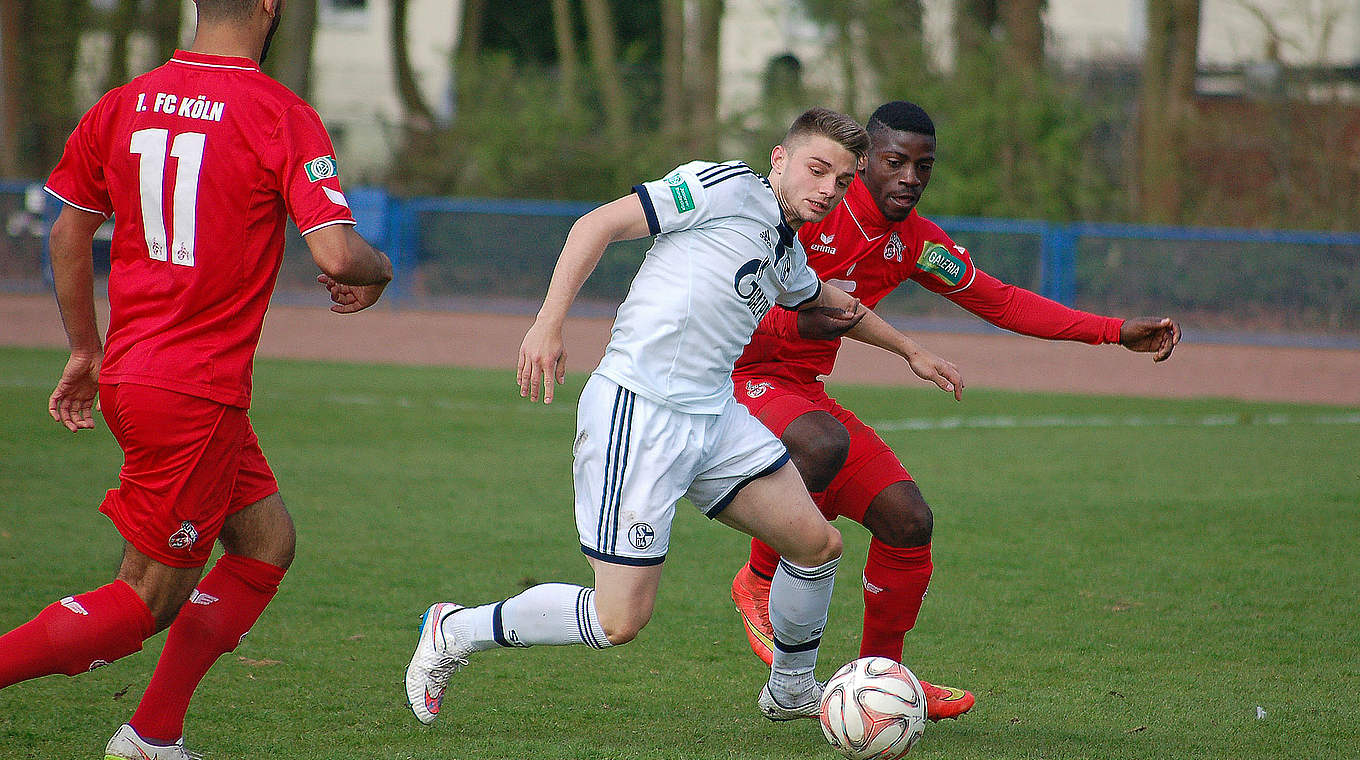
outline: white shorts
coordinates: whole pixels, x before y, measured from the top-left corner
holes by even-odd
[[[689,414],[655,403],[599,375],[591,375],[579,399],[574,455],[575,515],[583,553],[588,556],[615,564],[642,566],[661,564],[667,553],[675,504],[684,495],[710,519],[720,513],[745,484],[780,469],[790,458],[783,444],[732,397],[719,415]]]

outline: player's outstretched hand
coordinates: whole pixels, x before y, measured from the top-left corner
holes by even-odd
[[[801,310],[797,313],[797,329],[800,337],[813,340],[832,340],[840,337],[853,328],[864,318],[868,311],[856,298],[852,307],[843,309],[834,307],[813,307]]]
[[[949,361],[943,359],[924,349],[920,349],[908,357],[908,363],[915,374],[924,380],[932,382],[944,391],[953,393],[957,401],[961,401],[964,385],[961,374],[957,367]]]
[[[1169,318],[1138,317],[1125,320],[1121,329],[1120,344],[1131,351],[1140,352],[1154,352],[1153,362],[1160,362],[1168,359],[1181,338],[1181,329],[1175,321]]]
[[[522,397],[528,397],[532,401],[538,401],[541,390],[544,404],[549,404],[553,401],[554,381],[559,385],[565,383],[566,371],[566,355],[560,326],[555,327],[537,320],[527,333],[520,348],[517,367],[517,380]]]
[[[49,400],[49,412],[53,419],[72,432],[94,428],[93,411],[98,408],[98,380],[102,357],[101,353],[79,353],[73,352],[65,366],[61,377]]]
[[[325,274],[321,274],[316,277],[319,283],[326,287],[333,302],[331,311],[341,314],[349,314],[365,309],[378,301],[386,287],[386,283],[361,286],[355,286],[342,284]]]

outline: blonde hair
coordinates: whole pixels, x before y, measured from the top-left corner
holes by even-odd
[[[869,150],[870,140],[867,130],[851,117],[824,107],[814,107],[806,111],[795,120],[780,143],[790,150],[797,143],[810,136],[816,135],[823,136],[837,143],[853,154],[858,159],[863,159]]]

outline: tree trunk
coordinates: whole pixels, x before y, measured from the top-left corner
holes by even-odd
[[[588,38],[590,42],[592,66],[599,86],[602,106],[605,114],[606,128],[611,138],[619,146],[623,145],[628,133],[628,120],[627,105],[617,60],[615,30],[612,14],[607,0],[583,0]]]
[[[464,0],[461,11],[455,60],[455,116],[461,104],[471,97],[473,80],[476,75],[476,68],[481,52],[481,40],[485,22],[486,0]]]
[[[19,2],[0,2],[0,176],[14,176],[20,173],[19,149],[20,141],[19,131],[23,122],[23,108],[21,104],[21,93],[23,81],[20,65],[21,56],[22,14]]]
[[[100,90],[105,91],[124,84],[128,79],[128,39],[138,20],[138,0],[119,0],[110,16],[108,29],[110,42],[108,54],[108,67],[104,83]]]
[[[1148,7],[1148,33],[1140,91],[1135,207],[1142,209],[1145,222],[1172,223],[1179,218],[1184,177],[1182,172],[1183,148],[1193,104],[1200,8],[1200,0],[1150,0]]]
[[[13,39],[17,43],[16,90],[21,123],[16,151],[17,171],[30,176],[42,176],[52,168],[60,157],[66,139],[72,130],[79,114],[74,103],[72,82],[80,32],[90,27],[85,0],[7,0],[3,5],[17,5],[21,33]]]
[[[989,51],[992,41],[992,31],[998,21],[998,0],[958,0],[954,8],[953,33],[955,44],[956,73],[969,76],[969,70],[989,57]]]
[[[698,13],[695,32],[698,53],[695,59],[695,64],[689,71],[693,76],[694,89],[691,94],[691,148],[698,158],[718,159],[718,136],[719,77],[720,63],[720,33],[724,7],[724,0],[698,0]]]
[[[312,64],[314,44],[314,33],[317,21],[317,0],[289,0],[284,5],[284,15],[269,51],[266,70],[276,79],[304,99],[309,99],[311,92]]]
[[[923,10],[920,0],[868,0],[862,4],[868,13],[860,17],[871,21],[862,25],[867,39],[863,51],[870,67],[878,76],[879,101],[903,98],[912,99],[923,83],[929,80],[930,61],[927,57],[923,29]]]
[[[180,40],[182,17],[182,2],[178,0],[152,0],[145,21],[145,27],[153,38],[156,52],[155,60],[159,63],[169,59],[180,45]],[[313,9],[313,15],[308,27],[315,25],[315,0],[290,0],[286,7],[291,12],[293,5],[310,5]]]
[[[662,101],[663,131],[674,134],[679,132],[687,122],[686,115],[684,56],[684,0],[660,0],[662,31]]]
[[[1041,74],[1045,62],[1044,43],[1044,29],[1042,15],[1046,0],[1007,0],[998,4],[1000,19],[1005,32],[1004,56],[1009,69],[1026,84],[1033,84]]]
[[[849,3],[840,3],[835,6],[835,21],[841,78],[843,93],[840,111],[854,113],[856,109],[857,85],[854,57],[856,47],[851,30],[853,18],[853,10]]]
[[[397,92],[403,109],[407,128],[421,132],[428,132],[432,129],[434,122],[433,112],[426,103],[417,83],[410,60],[407,39],[408,13],[408,0],[391,0],[390,11],[390,48],[393,61]]]
[[[559,85],[561,107],[568,113],[575,113],[580,110],[579,87],[581,83],[581,70],[580,57],[575,30],[572,18],[570,0],[552,0],[552,10],[560,80]]]

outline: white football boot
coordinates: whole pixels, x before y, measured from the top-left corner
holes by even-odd
[[[106,746],[105,760],[202,760],[201,755],[190,753],[184,747],[182,738],[172,745],[151,745],[141,738],[129,724],[123,724],[113,736]]]
[[[453,603],[436,603],[427,609],[422,621],[419,640],[405,674],[405,682],[408,706],[423,724],[431,724],[437,719],[445,689],[451,676],[468,663],[467,656],[470,652],[467,642],[456,635],[451,639],[446,638],[443,622],[464,607]]]
[[[814,682],[813,686],[791,705],[782,704],[772,694],[768,683],[763,687],[758,698],[758,708],[764,716],[773,721],[787,721],[799,719],[818,719],[820,715],[820,703],[826,682]]]

